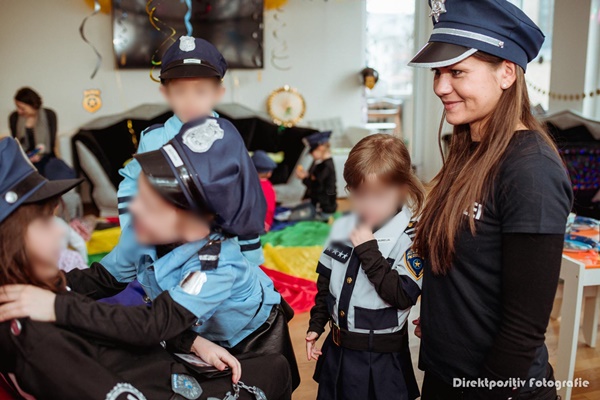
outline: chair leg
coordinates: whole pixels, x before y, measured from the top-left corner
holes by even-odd
[[[595,287],[592,288],[596,291],[595,295],[588,295],[588,291],[584,297],[584,305],[583,324],[582,328],[585,341],[590,347],[595,348],[597,340],[598,328],[600,309],[600,291]]]

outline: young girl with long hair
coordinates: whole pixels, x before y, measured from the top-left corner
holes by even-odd
[[[318,277],[316,303],[311,312],[310,326],[306,338],[308,359],[318,360],[315,375],[319,384],[318,399],[385,399],[390,398],[410,400],[417,398],[419,394],[409,353],[406,321],[411,308],[416,302],[420,294],[423,261],[411,247],[418,216],[424,201],[424,191],[422,185],[413,172],[408,150],[400,138],[383,134],[375,134],[362,139],[351,151],[344,168],[344,176],[352,205],[352,213],[337,220],[334,224],[327,244],[317,266]],[[315,345],[328,321],[332,327],[321,352]]]

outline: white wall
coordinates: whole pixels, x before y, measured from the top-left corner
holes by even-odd
[[[79,36],[78,28],[83,18],[91,12],[84,0],[19,0],[15,1],[3,1],[0,16],[0,35],[2,42],[0,48],[0,135],[8,132],[7,117],[14,108],[12,99],[15,92],[20,86],[31,86],[43,96],[45,105],[58,112],[60,133],[69,133],[88,121],[99,116],[118,113],[143,103],[154,103],[162,101],[157,84],[149,79],[149,70],[115,70],[112,48],[111,16],[101,13],[89,20],[86,26],[87,36],[104,57],[101,69],[92,81],[90,76],[96,61],[94,53]],[[264,110],[267,96],[274,89],[285,84],[295,87],[304,95],[307,102],[307,119],[342,117],[346,126],[360,123],[361,91],[357,76],[364,64],[365,0],[325,1],[290,0],[279,19],[288,25],[278,32],[288,43],[290,71],[279,71],[272,66],[270,59],[271,50],[276,43],[273,37],[273,11],[265,12],[265,68],[260,82],[258,71],[230,70],[225,80],[227,91],[226,102],[236,101],[255,109]],[[90,114],[83,110],[81,103],[84,89],[101,89],[103,106],[96,114]]]

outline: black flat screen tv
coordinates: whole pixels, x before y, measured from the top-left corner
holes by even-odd
[[[152,68],[152,60],[160,61],[162,54],[174,40],[167,40],[172,33],[171,26],[175,31],[174,39],[191,32],[192,36],[203,38],[214,44],[224,56],[230,68],[253,69],[263,68],[263,0],[113,0],[112,8],[113,30],[113,42],[116,64],[119,68]],[[156,27],[151,23],[147,10],[153,10],[154,20]]]

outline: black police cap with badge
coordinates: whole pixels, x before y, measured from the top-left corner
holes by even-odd
[[[259,179],[241,136],[231,122],[222,118],[206,117],[184,124],[179,133],[159,150],[135,155],[144,173],[153,187],[172,204],[200,215],[214,215],[214,228],[230,235],[241,236],[263,232],[266,209],[266,203]]]
[[[12,138],[0,139],[0,224],[21,205],[39,202],[45,200],[62,195],[83,181],[80,179],[58,180],[50,181],[40,175],[26,157],[18,142]]]
[[[308,145],[310,149],[310,152],[314,151],[317,147],[324,144],[329,143],[333,131],[323,131],[321,132],[317,132],[305,137],[305,141]]]
[[[409,66],[432,68],[446,67],[457,63],[467,58],[476,52],[481,51],[515,63],[526,70],[527,64],[536,57],[544,41],[544,35],[537,25],[520,9],[506,0],[430,0],[431,10],[434,27],[428,43],[424,46],[410,62]]]
[[[213,77],[223,79],[227,70],[228,66],[226,61],[216,47],[206,40],[189,36],[181,36],[178,40],[166,50],[162,58],[161,65],[160,80],[184,78]]]

